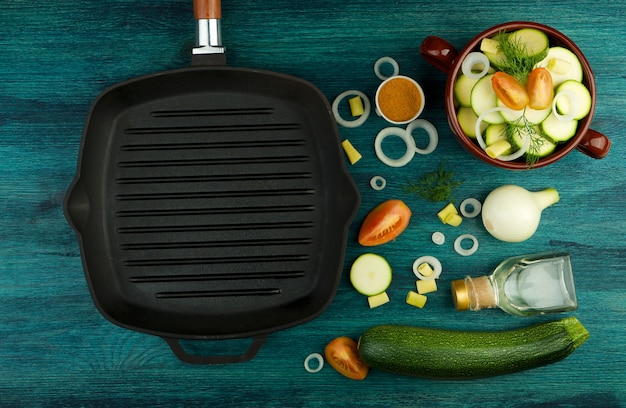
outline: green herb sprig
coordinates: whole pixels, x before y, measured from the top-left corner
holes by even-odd
[[[446,170],[443,163],[441,162],[439,170],[430,172],[423,175],[415,182],[408,180],[408,184],[401,187],[410,194],[417,195],[427,200],[435,202],[448,201],[453,202],[453,190],[457,187],[461,185],[464,181],[457,181],[453,179],[454,175],[452,171]]]
[[[496,68],[512,76],[524,86],[528,76],[535,66],[547,56],[547,51],[534,56],[528,56],[526,45],[518,41],[512,40],[509,36],[504,33],[500,33],[497,37],[499,49],[503,52],[505,58],[503,58],[496,64]]]
[[[530,144],[525,154],[526,164],[530,169],[540,159],[539,152],[545,141],[538,126],[531,124],[524,114],[512,123],[508,123],[505,129],[506,137],[511,144],[515,144],[514,139],[523,141],[525,137],[530,137]]]

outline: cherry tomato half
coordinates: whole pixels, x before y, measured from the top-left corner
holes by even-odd
[[[540,67],[532,70],[528,77],[526,87],[529,98],[529,102],[528,106],[533,109],[540,110],[546,109],[551,106],[553,99],[553,83],[552,76],[546,68]]]
[[[374,246],[386,243],[398,237],[407,227],[412,213],[406,204],[400,200],[389,200],[380,204],[369,213],[364,220],[359,233],[358,242],[364,246]]]
[[[363,380],[368,373],[369,368],[360,358],[358,354],[356,341],[348,337],[342,336],[333,340],[326,346],[325,351],[326,359],[333,368],[341,374],[351,379],[358,380]]]
[[[501,71],[497,71],[491,78],[492,83],[492,87],[496,95],[502,102],[507,107],[514,110],[522,110],[528,105],[529,97],[525,87],[521,84],[512,76]]]

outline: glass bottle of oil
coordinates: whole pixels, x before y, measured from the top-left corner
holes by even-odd
[[[547,252],[508,258],[497,266],[491,275],[474,278],[468,276],[463,279],[452,281],[452,292],[455,308],[460,311],[469,309],[475,311],[486,308],[499,308],[510,314],[524,316],[571,311],[577,309],[577,302],[569,253],[563,252]]]

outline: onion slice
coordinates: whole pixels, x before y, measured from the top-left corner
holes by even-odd
[[[504,107],[494,107],[487,110],[481,114],[478,118],[476,122],[475,127],[476,138],[481,148],[484,150],[488,147],[487,146],[483,138],[481,133],[480,126],[485,117],[494,112],[498,112],[507,110],[511,109]],[[530,146],[531,139],[531,135],[526,135],[523,146],[512,154],[503,156],[498,156],[497,159],[503,161],[511,161],[517,159],[521,157],[526,153]]]
[[[379,191],[383,190],[386,186],[386,181],[384,177],[378,175],[371,178],[370,183],[371,188],[377,191]]]
[[[390,77],[395,76],[399,74],[399,65],[396,60],[391,57],[386,56],[380,58],[375,62],[374,67],[374,72],[376,76],[380,79],[384,81]],[[391,65],[393,69],[392,73],[389,77],[381,73],[380,69],[383,63],[387,63]]]
[[[432,153],[436,148],[438,144],[438,134],[437,130],[433,124],[423,119],[417,119],[407,125],[406,131],[409,136],[415,140],[412,133],[415,129],[423,129],[428,134],[429,140],[428,145],[424,148],[418,148],[414,142],[416,152],[424,155]]]
[[[332,107],[332,112],[338,124],[345,127],[350,128],[358,127],[364,123],[368,118],[370,114],[371,106],[370,102],[368,98],[364,93],[357,90],[348,90],[338,95],[333,102]],[[353,95],[361,97],[363,101],[364,107],[364,113],[358,118],[354,120],[350,121],[346,120],[342,118],[339,112],[339,105],[342,100],[349,96],[353,96]]]
[[[479,215],[481,211],[482,207],[481,203],[477,199],[473,198],[466,198],[460,205],[460,210],[463,216],[469,218],[473,218]],[[468,211],[467,207],[472,207],[472,211]]]
[[[464,234],[456,238],[454,242],[454,248],[456,252],[460,255],[465,256],[469,256],[473,254],[477,251],[478,247],[478,240],[474,235],[470,234]],[[468,249],[464,249],[461,242],[467,239],[472,241],[472,247]]]
[[[322,369],[324,365],[324,360],[321,354],[317,353],[312,353],[308,356],[307,356],[304,362],[304,368],[310,373],[316,373],[322,370]],[[310,364],[313,359],[317,362],[317,366],[315,368],[311,367],[311,364]]]
[[[464,60],[461,66],[462,71],[464,75],[472,79],[477,79],[481,78],[486,75],[490,67],[490,63],[486,55],[480,52],[470,52]],[[473,69],[475,67],[480,68],[482,65],[483,69],[479,72],[474,72]]]
[[[438,279],[442,271],[442,264],[438,259],[433,256],[421,256],[414,261],[412,268],[415,275],[418,279],[423,280],[431,280]],[[433,275],[426,277],[421,274],[418,269],[422,263],[426,263],[430,265],[433,269]]]
[[[380,161],[391,167],[402,167],[409,163],[414,157],[416,148],[414,139],[408,134],[405,129],[398,127],[385,127],[377,135],[375,141],[375,152]],[[396,136],[401,138],[406,144],[406,151],[403,156],[397,159],[393,159],[389,157],[383,152],[382,145],[384,139],[389,136]]]
[[[566,122],[570,121],[574,119],[578,110],[578,101],[575,94],[570,90],[565,89],[560,91],[554,96],[552,104],[552,112],[557,119],[561,121]],[[569,111],[564,114],[559,114],[557,107],[557,100],[565,96],[569,102]]]

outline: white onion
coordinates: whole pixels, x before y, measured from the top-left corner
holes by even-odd
[[[489,70],[490,66],[489,60],[483,53],[479,52],[470,52],[464,60],[461,66],[462,71],[464,75],[472,79],[477,79],[481,78],[486,75]],[[478,72],[474,72],[473,68],[477,66],[479,67],[481,66],[483,67],[482,71]]]
[[[542,210],[559,201],[559,193],[553,188],[549,188],[535,192],[531,192],[517,185],[503,185],[490,192],[482,204],[482,221],[486,229],[493,237],[506,242],[521,242],[531,237],[539,226]]]

